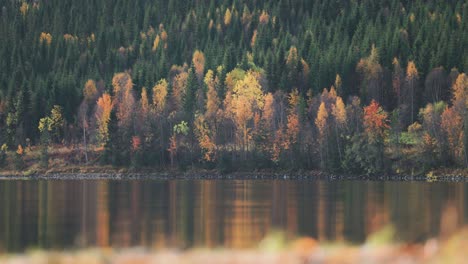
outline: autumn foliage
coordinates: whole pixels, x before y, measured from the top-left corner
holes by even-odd
[[[372,100],[371,104],[364,108],[364,127],[366,132],[369,136],[369,139],[371,143],[382,140],[385,135],[385,131],[389,128],[388,121],[388,115],[381,107],[376,101]]]

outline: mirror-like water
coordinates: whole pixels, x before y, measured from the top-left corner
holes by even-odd
[[[331,182],[317,181],[266,181],[240,180],[146,181],[110,181],[106,180],[60,181],[13,181],[0,181],[0,252],[14,252],[32,248],[60,249],[82,247],[125,247],[142,246],[150,248],[224,247],[239,248],[255,246],[272,230],[283,230],[290,239],[299,236],[310,236],[322,241],[340,241],[363,242],[368,235],[390,224],[395,227],[397,239],[401,241],[416,242],[453,232],[462,226],[468,224],[468,183],[382,182],[342,181]]]

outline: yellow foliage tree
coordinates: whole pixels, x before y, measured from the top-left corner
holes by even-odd
[[[98,100],[97,102],[97,106],[95,115],[98,127],[98,141],[102,144],[103,144],[107,141],[108,137],[108,123],[110,119],[110,115],[112,110],[113,105],[112,102],[111,97],[108,93],[104,93]]]
[[[321,148],[319,152],[321,158],[322,168],[325,168],[325,164],[326,164],[325,160],[328,155],[327,141],[328,136],[327,127],[328,112],[326,108],[325,103],[322,101],[319,107],[316,119],[315,118],[315,123],[319,133],[319,138],[318,138]]]
[[[212,70],[208,70],[207,75],[206,73],[204,81],[208,89],[207,94],[206,106],[206,110],[205,115],[207,119],[212,120],[216,117],[217,111],[218,113],[220,103],[216,89],[216,82],[214,78],[214,74]]]
[[[227,73],[225,81],[227,91],[232,91],[237,83],[237,82],[245,78],[246,73],[244,70],[237,68],[236,68],[231,71],[232,72]]]
[[[167,88],[168,84],[166,80],[165,79],[161,79],[153,88],[153,104],[157,115],[160,115],[164,110],[166,102],[166,98],[168,93]]]
[[[197,116],[194,123],[195,129],[196,134],[199,145],[203,152],[204,153],[203,158],[206,161],[214,161],[215,159],[215,155],[216,145],[212,137],[212,132],[209,127],[203,115],[197,115]]]
[[[452,104],[461,110],[464,107],[468,107],[468,78],[465,73],[460,73],[457,77],[452,87]]]
[[[157,35],[154,40],[153,44],[152,51],[156,51],[159,45],[160,40],[160,36],[158,35]]]
[[[319,132],[319,135],[321,139],[325,138],[326,136],[326,130],[328,115],[328,113],[324,102],[321,102],[317,115],[315,122],[316,125]]]
[[[229,8],[227,8],[224,16],[224,23],[226,26],[230,25],[232,17],[232,16],[231,12]]]
[[[240,137],[244,151],[248,150],[249,140],[250,139],[249,134],[248,122],[253,118],[255,112],[263,108],[264,104],[264,97],[259,83],[252,72],[248,72],[243,80],[238,81],[233,90],[230,110],[233,118],[233,120],[240,132]]]
[[[98,90],[97,92],[96,84],[94,80],[89,79],[85,84],[84,90],[83,91],[84,99],[85,99],[87,103],[91,103],[97,96]]]
[[[20,7],[20,11],[23,16],[25,16],[28,11],[29,7],[29,4],[27,2],[23,2],[21,6]]]
[[[52,40],[52,35],[50,33],[42,32],[40,35],[39,39],[40,43],[46,43],[48,47],[49,45],[50,47]]]
[[[337,97],[336,102],[336,104],[334,104],[332,110],[332,114],[334,117],[339,127],[345,127],[347,118],[345,105],[341,97]]]

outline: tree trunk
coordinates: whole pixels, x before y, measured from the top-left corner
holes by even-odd
[[[88,163],[88,159],[87,148],[86,131],[86,119],[83,119],[83,139],[84,147],[85,161],[87,165]]]
[[[338,126],[335,122],[335,130],[337,145],[338,151],[340,162],[340,167],[343,161],[342,159],[341,146],[339,138],[340,134],[339,133]]]

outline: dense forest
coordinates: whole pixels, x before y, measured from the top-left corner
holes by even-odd
[[[24,168],[26,154],[38,151],[42,167],[48,167],[50,149],[65,145],[71,152],[66,161],[79,164],[110,164],[117,166],[168,168],[204,167],[221,170],[281,168],[286,169],[317,169],[371,174],[382,173],[420,173],[439,167],[468,167],[468,78],[465,73],[468,68],[468,4],[465,0],[449,1],[356,0],[352,1],[284,0],[275,1],[209,0],[100,0],[65,1],[61,0],[1,0],[0,9],[0,166]]]

